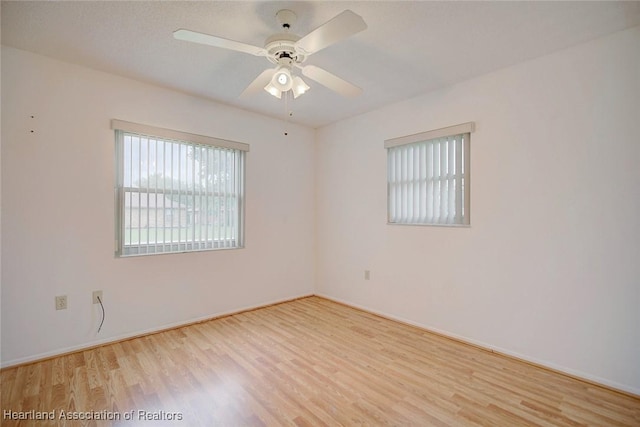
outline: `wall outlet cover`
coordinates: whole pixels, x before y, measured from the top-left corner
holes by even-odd
[[[55,304],[56,310],[62,310],[67,309],[67,297],[68,296],[65,295],[61,296],[56,296],[55,299]]]
[[[92,298],[93,304],[99,304],[100,302],[100,301],[104,301],[102,294],[102,290],[96,290],[98,291],[93,291],[93,295]],[[99,300],[98,299],[99,297]]]

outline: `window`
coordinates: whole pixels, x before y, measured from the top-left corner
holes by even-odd
[[[117,176],[116,197],[116,256],[125,256],[237,248],[243,247],[244,192],[244,173],[245,153],[250,148],[247,144],[190,134],[117,120],[113,120],[112,124],[116,137]]]
[[[438,225],[469,225],[470,217],[469,202],[470,198],[469,171],[469,150],[470,134],[474,129],[473,122],[385,141],[388,158],[387,176],[388,190],[388,223],[393,224]]]

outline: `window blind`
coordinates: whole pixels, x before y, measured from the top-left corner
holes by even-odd
[[[468,225],[470,217],[469,212],[469,148],[470,132],[474,127],[464,125],[386,141],[385,145],[388,150],[388,222],[394,224]],[[452,130],[469,130],[469,132],[445,135]],[[435,138],[419,140],[434,135]]]
[[[116,129],[118,165],[117,208],[117,254],[123,256],[236,248],[243,247],[244,176],[245,150],[200,143],[162,138]]]

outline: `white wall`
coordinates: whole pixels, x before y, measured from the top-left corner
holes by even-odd
[[[3,366],[196,319],[315,292],[324,295],[640,394],[640,182],[640,147],[636,125],[640,118],[640,28],[636,28],[456,85],[313,131],[293,126],[288,138],[282,137],[282,122],[185,95],[6,47],[2,48],[1,362]],[[108,120],[116,118],[251,143],[247,167],[247,241],[243,250],[115,259],[113,255],[113,135]],[[386,158],[382,140],[473,120],[478,127],[472,138],[472,228],[386,226]],[[102,333],[95,335],[100,310],[90,303],[93,289],[103,289],[108,316]],[[54,311],[54,295],[68,294],[69,309]],[[364,269],[371,269],[371,281],[363,280]]]
[[[314,237],[313,130],[290,125],[289,137],[283,137],[283,123],[275,120],[131,80],[72,65],[11,48],[2,48],[2,366],[208,316],[314,293]],[[114,137],[109,123],[115,118],[248,143],[252,146],[247,158],[246,249],[221,251],[114,259]],[[92,290],[103,289],[107,316],[102,333],[96,335],[100,309],[91,303]],[[54,295],[68,295],[68,310],[54,311]]]
[[[439,331],[632,392],[640,395],[640,141],[638,130],[640,112],[640,27],[625,31],[322,128],[317,132],[316,153],[317,223],[317,293]],[[386,139],[475,120],[477,124],[471,140],[471,228],[386,226],[386,154],[382,143]],[[363,270],[371,270],[371,281],[364,281]]]

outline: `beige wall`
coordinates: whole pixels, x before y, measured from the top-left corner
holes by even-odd
[[[318,132],[316,145],[318,265],[317,292],[353,304],[640,394],[640,142],[638,131],[640,110],[640,27],[625,31],[322,128]],[[475,120],[477,130],[471,137],[471,228],[391,226],[386,224],[386,157],[383,140],[462,123]],[[371,280],[364,280],[364,270],[371,270]]]
[[[292,125],[287,138],[282,135],[282,122],[208,101],[10,48],[2,47],[2,337],[1,360],[4,366],[38,357],[209,316],[312,293],[314,276],[314,197],[312,193],[314,171],[313,156],[314,131]],[[246,163],[246,249],[114,259],[114,135],[109,122],[114,118],[251,144]],[[101,334],[95,335],[101,310],[91,303],[92,290],[102,289],[107,318]],[[68,310],[54,311],[54,296],[68,294]]]

